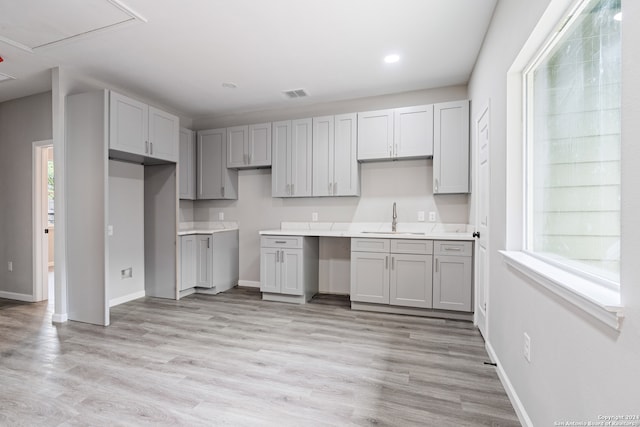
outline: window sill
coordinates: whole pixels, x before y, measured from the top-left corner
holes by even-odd
[[[500,251],[508,265],[524,274],[555,294],[599,320],[615,330],[620,330],[623,313],[619,291],[608,289],[584,278],[548,264],[521,251]]]

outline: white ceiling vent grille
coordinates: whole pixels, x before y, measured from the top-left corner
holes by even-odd
[[[282,92],[286,97],[290,99],[301,98],[309,96],[307,92],[303,89],[296,89],[292,90],[288,90]]]

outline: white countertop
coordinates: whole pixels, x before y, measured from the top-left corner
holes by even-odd
[[[221,221],[217,222],[185,222],[179,224],[177,236],[199,234],[211,234],[230,231],[239,229],[236,222],[224,222]]]
[[[332,237],[359,237],[382,238],[412,239],[447,240],[459,240],[470,241],[474,240],[472,234],[474,230],[472,226],[465,224],[405,223],[399,223],[396,232],[391,233],[391,223],[355,223],[283,222],[280,229],[266,230],[260,231],[260,235],[282,235]]]

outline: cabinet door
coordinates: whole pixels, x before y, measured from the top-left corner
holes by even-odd
[[[197,268],[196,264],[197,257],[196,252],[196,236],[191,235],[181,237],[181,279],[180,290],[192,288],[196,286],[196,270]]]
[[[249,125],[248,159],[248,164],[253,167],[262,167],[271,166],[272,162],[271,158],[272,154],[272,150],[271,135],[272,137],[271,123],[265,123],[261,124]]]
[[[313,196],[333,196],[334,174],[334,116],[313,117],[313,164],[312,171],[313,181],[312,190]]]
[[[180,190],[179,195],[180,199],[194,200],[196,197],[196,144],[195,133],[190,130],[181,128],[179,138],[179,186]]]
[[[156,158],[174,162],[178,161],[179,122],[179,118],[175,116],[150,106],[149,109],[149,156]]]
[[[389,273],[389,254],[381,253],[351,252],[351,272],[350,297],[350,301],[389,304],[389,284],[390,280]]]
[[[433,187],[433,194],[442,194],[469,193],[469,101],[465,100],[434,105],[434,124]]]
[[[335,140],[333,153],[333,176],[332,195],[337,196],[358,196],[360,193],[360,168],[357,157],[357,115],[354,113],[335,116]],[[316,142],[314,138],[314,148]]]
[[[281,263],[280,290],[282,294],[299,295],[303,295],[303,253],[302,249],[284,249],[280,251]]]
[[[260,265],[260,288],[261,292],[280,293],[280,280],[281,266],[280,257],[281,249],[275,248],[261,248]]]
[[[467,312],[472,312],[471,300],[472,290],[472,257],[448,256],[437,255],[434,259],[433,290],[433,308]]]
[[[198,162],[197,199],[237,199],[237,171],[226,167],[226,129],[218,129],[198,132]]]
[[[272,123],[272,197],[288,197],[290,192],[290,176],[289,169],[290,161],[290,153],[288,148],[291,140],[291,121],[283,121]]]
[[[292,128],[290,149],[291,153],[291,196],[296,197],[312,197],[312,118],[306,119],[292,120]]]
[[[396,109],[394,113],[394,157],[399,158],[406,158],[425,157],[433,155],[433,105],[423,105]]]
[[[148,129],[149,131],[148,120],[149,114],[148,105],[115,92],[110,92],[110,99],[109,143],[109,148],[125,152],[142,155],[147,155],[149,147],[148,142]]]
[[[390,304],[394,305],[411,307],[428,308],[432,308],[432,256],[428,255],[396,254],[391,253],[390,299]]]
[[[227,128],[227,151],[226,166],[229,168],[245,167],[248,163],[248,126],[239,126]]]
[[[196,282],[198,287],[212,288],[212,258],[211,239],[211,235],[199,235],[196,237],[197,245],[196,268]]]
[[[388,159],[392,157],[394,125],[394,114],[393,110],[382,110],[376,111],[358,113],[358,160]]]

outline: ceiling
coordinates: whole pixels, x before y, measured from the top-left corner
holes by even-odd
[[[49,68],[59,66],[87,75],[108,85],[152,100],[186,117],[195,118],[371,96],[467,83],[486,32],[497,0],[112,0],[0,0],[0,55],[5,59],[0,64],[0,72],[16,79],[0,81],[0,102],[51,89]],[[288,99],[281,91],[302,88],[310,95],[306,98]],[[399,63],[387,64],[382,59],[393,52],[401,57]],[[223,83],[235,83],[236,88],[223,87]]]

